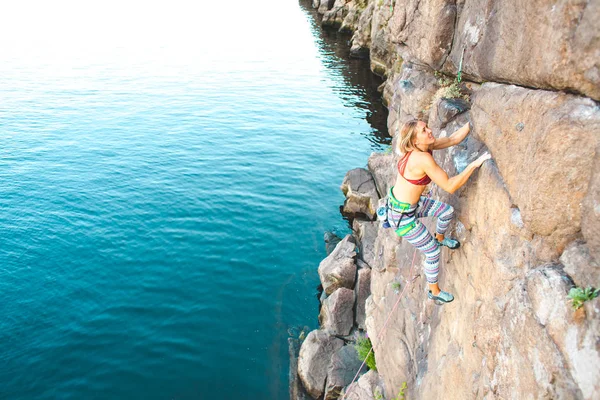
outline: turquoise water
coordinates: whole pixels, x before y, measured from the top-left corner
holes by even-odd
[[[345,60],[347,39],[321,33],[306,2],[289,0],[269,9],[262,3],[233,0],[227,6],[203,5],[200,11],[187,2],[168,2],[161,5],[108,3],[92,11],[72,2],[59,2],[33,12],[25,6],[2,18],[6,32],[0,31],[0,248],[0,399],[288,399],[288,328],[299,326],[317,327],[317,266],[325,254],[323,233],[331,229],[342,235],[349,230],[338,210],[344,199],[338,187],[348,169],[365,165],[369,154],[386,146],[385,113],[374,90],[379,82],[369,74],[367,62]]]

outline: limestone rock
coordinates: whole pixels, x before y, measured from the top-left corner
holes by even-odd
[[[392,393],[400,387],[403,382],[411,383],[410,377],[415,375],[414,362],[409,349],[417,344],[406,337],[405,330],[415,329],[414,323],[410,317],[410,313],[405,313],[408,303],[406,299],[402,299],[391,322],[385,329],[385,334],[379,337],[379,333],[382,329],[388,316],[399,297],[387,283],[395,274],[387,270],[382,272],[372,271],[371,277],[372,295],[366,300],[366,323],[367,331],[373,345],[378,372],[380,373],[385,384],[385,391],[381,393],[393,398]],[[381,287],[385,287],[385,296],[381,296],[382,292]]]
[[[346,396],[345,398],[349,400],[377,400],[385,393],[383,383],[376,371],[370,370],[363,375],[354,383],[345,390]]]
[[[419,61],[425,63],[435,70],[439,70],[446,59],[451,47],[457,10],[456,1],[452,0],[431,0],[424,4],[419,0],[408,0],[401,2],[396,2],[394,9],[394,14],[390,22],[393,41],[406,48],[402,58],[414,61]]]
[[[333,252],[320,263],[318,270],[319,275],[324,291],[327,295],[331,295],[338,288],[343,287],[351,289],[354,287],[356,271],[355,256],[356,258],[356,245],[352,236],[348,234],[336,247]]]
[[[581,229],[582,211],[580,205],[588,189],[595,157],[596,142],[600,129],[600,108],[591,100],[574,96],[499,84],[485,83],[472,97],[473,104],[471,116],[479,137],[489,148],[513,200],[520,210],[524,224],[535,234],[549,237],[551,243],[560,253],[568,242],[572,241]],[[504,107],[497,107],[501,101]]]
[[[583,242],[579,241],[575,241],[569,244],[559,259],[564,266],[564,271],[569,274],[577,286],[586,288],[587,287],[597,287],[600,283],[600,264],[598,264],[590,254],[589,247]]]
[[[351,345],[346,345],[337,351],[332,357],[327,376],[324,400],[334,400],[339,398],[343,388],[351,383],[354,377],[362,363],[359,359],[355,348]]]
[[[470,105],[465,99],[458,99],[442,99],[434,104],[429,119],[429,128],[436,129],[447,127],[445,126],[458,115],[470,109]]]
[[[298,361],[298,374],[307,392],[315,399],[320,397],[324,392],[325,383],[331,358],[335,352],[343,346],[344,342],[340,339],[335,338],[320,330],[315,330],[310,332],[302,344],[300,350]]]
[[[375,260],[375,251],[374,247],[378,229],[379,222],[362,221],[355,219],[353,222],[353,229],[359,250],[358,258],[370,265],[374,264]]]
[[[368,160],[368,168],[372,175],[376,184],[379,193],[381,197],[387,196],[389,189],[393,186],[395,177],[395,171],[393,167],[395,156],[394,154],[372,153]]]
[[[326,245],[326,254],[329,255],[331,254],[337,245],[342,239],[338,237],[335,233],[331,232],[325,232],[324,236],[324,240]]]
[[[589,247],[590,253],[597,263],[600,263],[600,129],[595,129],[596,145],[594,162],[588,192],[583,201],[582,208],[582,233]]]
[[[379,197],[373,176],[367,169],[361,168],[355,168],[347,173],[341,186],[341,189],[346,197],[343,208],[343,213],[353,216],[360,215],[364,215],[372,220],[374,219]]]
[[[491,0],[485,6],[473,1],[464,2],[454,33],[452,50],[444,66],[445,70],[456,73],[464,48],[463,73],[479,80],[514,83],[522,86],[577,91],[597,100],[600,99],[600,23],[600,3],[596,1],[574,0],[559,0],[551,4],[544,2],[523,2],[519,0]]]
[[[366,313],[365,306],[367,298],[370,296],[371,272],[371,268],[363,268],[358,270],[357,283],[355,289],[356,306],[355,317],[356,324],[361,330],[366,330],[365,319],[366,321]]]
[[[600,368],[586,368],[585,366],[600,365],[600,353],[597,344],[600,339],[600,324],[594,316],[598,316],[599,306],[597,300],[588,301],[585,309],[589,315],[582,321],[576,321],[575,314],[567,298],[567,293],[573,285],[572,281],[566,276],[559,266],[544,266],[534,270],[528,275],[527,288],[537,320],[544,326],[566,359],[567,364],[573,378],[586,399],[592,399],[600,391]]]
[[[371,37],[371,22],[376,2],[370,1],[360,15],[358,21],[358,25],[352,37],[351,42],[352,43],[350,51],[351,56],[359,58],[364,58],[368,57]]]
[[[372,53],[373,67],[388,78],[383,87],[384,102],[389,108],[388,129],[395,137],[401,124],[411,118],[425,119],[438,137],[449,136],[466,121],[472,121],[470,135],[459,145],[433,153],[437,163],[453,177],[487,149],[494,157],[475,172],[463,187],[450,196],[433,185],[432,195],[454,206],[457,215],[447,234],[461,238],[462,247],[454,252],[443,248],[440,265],[440,286],[455,295],[455,303],[438,307],[427,299],[422,267],[423,256],[391,230],[378,226],[372,250],[361,245],[361,257],[370,261],[370,296],[366,299],[364,325],[375,346],[382,395],[392,399],[403,382],[408,382],[408,398],[423,399],[435,398],[478,399],[522,398],[595,399],[600,391],[600,351],[600,299],[589,301],[575,313],[566,297],[572,279],[580,286],[599,285],[600,241],[600,109],[595,101],[563,92],[552,92],[535,88],[555,88],[582,93],[599,100],[600,86],[599,2],[580,0],[558,0],[554,3],[489,0],[484,6],[472,1],[431,0],[381,1],[349,2],[346,19],[355,30],[352,41],[353,55]],[[433,100],[439,85],[432,71],[436,68],[455,75],[464,49],[463,79],[489,83],[464,83],[471,95],[470,104],[453,100]],[[369,167],[379,194],[384,196],[394,182],[396,154],[370,156]],[[363,390],[354,382],[349,399],[374,399],[374,385],[368,383]],[[359,269],[355,288],[357,325],[361,325],[358,307],[363,270]],[[365,224],[359,221],[354,227],[359,243],[363,240]],[[395,310],[382,338],[377,337],[391,311]],[[385,21],[388,6],[394,7],[392,19]],[[430,231],[436,221],[423,220]],[[512,86],[504,83],[513,82],[529,88]],[[387,46],[395,41],[395,50]]]
[[[354,322],[353,314],[354,300],[354,291],[343,287],[336,290],[328,297],[323,302],[319,318],[322,329],[332,335],[339,335],[343,336],[349,334]]]
[[[433,96],[438,88],[438,84],[437,80],[431,71],[424,67],[408,62],[403,62],[401,73],[395,77],[392,85],[386,87],[386,93],[383,94],[389,99],[389,108],[388,125],[391,136],[395,137],[398,133],[402,125],[409,120],[414,118],[427,120],[428,112]]]
[[[288,340],[288,346],[290,358],[290,369],[289,373],[290,391],[290,400],[310,400],[310,398],[304,389],[302,385],[299,380],[298,371],[298,363],[299,341],[298,339],[290,337]]]
[[[392,0],[376,1],[371,21],[371,34],[370,53],[371,69],[375,74],[383,77],[388,76],[388,72],[394,63],[396,56],[395,48],[392,42],[388,24],[391,17]]]
[[[373,263],[369,266],[373,269],[380,271],[384,270],[389,267],[397,266],[397,256],[399,252],[398,244],[401,240],[394,232],[393,228],[384,228],[378,225],[378,234],[374,246],[374,253],[375,255]]]
[[[567,299],[567,295],[573,283],[561,270],[561,265],[550,265],[539,267],[530,272],[527,277],[527,291],[532,303],[533,312],[535,313],[537,321],[544,326],[551,326],[551,331],[563,331],[568,322],[569,306]]]
[[[324,14],[333,7],[334,1],[336,0],[320,0],[320,5],[319,3],[318,11],[320,14]]]
[[[322,21],[323,26],[337,27],[338,28],[342,26],[342,24],[348,13],[347,0],[336,0],[332,8],[324,13]]]
[[[339,27],[340,32],[346,32],[351,33],[356,31],[358,26],[359,19],[364,9],[362,6],[361,1],[355,1],[357,0],[347,3],[347,14],[342,22],[340,29]]]

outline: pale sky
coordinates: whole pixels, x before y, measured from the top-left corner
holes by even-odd
[[[301,13],[293,13],[301,17],[293,21],[283,21],[278,15],[291,15],[281,9],[285,7],[299,8],[297,0],[281,0],[276,2],[254,2],[247,0],[230,0],[226,2],[203,0],[180,0],[158,1],[124,0],[83,1],[65,0],[38,1],[21,0],[17,1],[3,1],[0,7],[0,58],[19,57],[32,57],[42,54],[44,58],[51,57],[58,59],[71,56],[75,53],[82,57],[91,54],[96,54],[116,48],[128,48],[136,52],[148,47],[213,48],[215,43],[225,50],[233,48],[240,52],[255,53],[285,46],[294,46],[294,31],[306,33],[307,23]],[[270,43],[265,44],[264,37],[269,37]],[[256,21],[257,9],[261,18]]]

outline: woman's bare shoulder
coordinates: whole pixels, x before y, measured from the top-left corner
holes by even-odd
[[[432,154],[428,152],[412,152],[414,153],[411,158],[412,158],[419,161],[417,162],[429,162],[434,159],[433,158]]]

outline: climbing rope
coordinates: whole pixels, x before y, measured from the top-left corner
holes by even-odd
[[[377,336],[377,343],[381,339],[384,333],[388,323],[392,315],[395,311],[406,289],[410,286],[414,279],[407,279],[406,281],[407,285],[403,289],[399,296],[394,306],[388,315],[386,320],[382,328]],[[348,387],[349,389],[341,398],[341,400],[344,400],[349,393],[351,392],[350,388],[357,378],[360,372],[365,364],[367,359],[373,350],[373,345],[371,348],[365,357],[365,358],[358,370],[352,381]],[[417,249],[415,248],[413,255],[412,263],[411,268],[409,273],[409,277],[412,277],[416,256]]]
[[[386,320],[383,326],[377,336],[377,343],[382,338],[388,323],[392,315],[395,311],[405,291],[412,283],[416,279],[412,278],[414,269],[415,262],[417,250],[415,247],[413,257],[409,274],[409,279],[406,280],[407,285],[403,289],[399,296],[397,301],[388,315]],[[373,350],[373,345],[365,357],[365,358],[354,377],[352,381],[348,386],[348,389],[354,383],[359,374],[366,362],[366,361]],[[427,194],[427,198],[431,198],[433,187],[430,187]],[[344,400],[351,390],[350,390],[342,396],[340,400]]]

